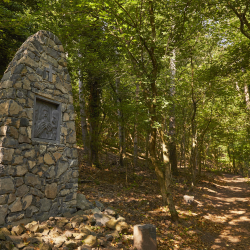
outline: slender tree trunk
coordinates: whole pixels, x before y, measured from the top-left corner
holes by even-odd
[[[166,193],[166,197],[169,209],[172,216],[172,217],[176,218],[173,220],[178,220],[178,214],[175,208],[175,206],[173,200],[171,186],[171,173],[170,162],[168,154],[167,146],[165,143],[164,135],[162,131],[161,133],[161,137],[163,156],[163,162],[165,166],[165,181]]]
[[[137,128],[138,130],[138,126],[137,122],[138,124],[137,111],[135,114],[134,134],[134,152],[133,156],[134,168],[137,168],[138,158],[138,132]],[[136,103],[138,102],[139,90],[139,84],[136,84]]]
[[[164,205],[168,204],[169,209],[173,220],[176,221],[178,220],[178,214],[175,208],[171,190],[170,186],[171,182],[171,174],[170,165],[168,161],[167,163],[168,158],[168,154],[166,146],[164,141],[164,147],[165,153],[164,151],[166,162],[164,163],[165,167],[163,172],[160,166],[162,164],[157,160],[156,147],[156,143],[157,131],[154,125],[158,122],[156,114],[156,95],[157,97],[155,81],[151,81],[151,88],[153,96],[153,100],[150,106],[149,111],[151,119],[150,130],[149,152],[151,161],[156,173],[160,186],[163,202]],[[163,132],[160,132],[161,140],[163,144],[164,139],[163,136]]]
[[[196,176],[196,165],[197,147],[197,135],[196,120],[197,102],[194,97],[194,80],[193,65],[192,58],[191,56],[191,60],[192,78],[192,98],[193,110],[193,114],[191,120],[191,131],[192,135],[191,140],[192,140],[191,149],[190,164],[192,176],[192,186],[196,185],[195,184]]]
[[[84,148],[84,152],[87,156],[89,153],[89,137],[87,127],[87,121],[86,110],[85,99],[83,93],[83,85],[81,80],[79,78],[79,99],[80,109],[81,123],[82,135],[82,139]]]
[[[177,176],[178,174],[177,161],[176,142],[176,138],[175,117],[175,106],[174,102],[175,90],[175,81],[176,71],[176,67],[175,50],[173,50],[173,55],[170,59],[170,72],[171,76],[170,85],[170,95],[172,103],[171,104],[170,110],[169,129],[169,155],[170,165],[171,171],[174,176]]]
[[[145,148],[146,146],[145,150],[146,154],[145,153],[146,162],[146,166],[148,169],[149,165],[149,144],[150,136],[149,131],[145,132],[148,133],[146,135],[146,139]]]
[[[202,164],[204,157],[204,150],[203,141],[202,141],[199,148],[199,155],[198,170],[198,175],[201,176]]]
[[[88,81],[90,94],[89,97],[89,112],[90,132],[90,162],[91,166],[93,164],[98,167],[100,166],[99,159],[99,137],[100,117],[100,88],[99,79],[97,79],[93,76],[89,75],[89,77]]]
[[[250,109],[250,101],[249,92],[249,88],[247,84],[248,83],[245,83],[244,88],[245,99],[246,105],[248,116],[247,121],[248,119],[248,123],[249,125],[250,117],[249,119]],[[247,124],[247,128],[248,142],[250,141],[250,126],[248,125]],[[248,157],[245,159],[243,160],[247,163],[243,165],[245,166],[248,166],[249,164],[249,157]]]
[[[184,131],[183,140],[183,157],[184,165],[184,169],[186,169],[186,138],[185,133]]]
[[[197,146],[197,133],[195,121],[196,109],[196,102],[194,102],[193,105],[193,114],[191,122],[192,130],[192,140],[191,149],[190,164],[192,176],[192,184],[195,185],[196,173],[196,164]]]
[[[116,91],[117,97],[118,111],[117,109],[118,117],[118,125],[119,143],[119,165],[123,167],[124,165],[124,158],[125,152],[124,154],[125,148],[125,131],[124,127],[123,114],[121,106],[122,104],[122,100],[121,98],[119,88],[120,90],[120,78],[116,78]]]
[[[246,106],[247,110],[250,110],[250,104],[249,91],[248,86],[245,82],[244,89],[245,98]]]
[[[204,156],[204,138],[207,131],[208,131],[209,125],[211,123],[212,117],[212,109],[211,112],[211,116],[209,120],[207,125],[203,131],[200,136],[200,139],[198,140],[199,144],[199,151],[198,149],[199,155],[198,171],[198,175],[201,176],[202,160],[203,162]]]

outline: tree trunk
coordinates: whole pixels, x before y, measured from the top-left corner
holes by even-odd
[[[170,59],[170,73],[171,77],[170,84],[170,89],[171,105],[170,110],[169,129],[169,158],[171,171],[174,176],[178,176],[177,160],[176,143],[176,139],[175,116],[175,106],[174,102],[175,90],[175,81],[176,71],[176,67],[175,50],[173,50],[173,55]]]
[[[99,137],[100,117],[100,88],[99,79],[97,79],[93,76],[89,75],[88,77],[89,91],[90,91],[89,98],[89,113],[90,133],[90,164],[93,165],[93,164],[98,167],[100,166],[99,159]]]
[[[118,111],[117,109],[118,117],[118,125],[119,143],[119,164],[120,166],[124,166],[125,147],[125,132],[124,125],[122,107],[121,109],[122,100],[121,98],[119,88],[120,90],[120,78],[116,78],[116,91],[117,97]]]
[[[196,103],[195,102],[193,113],[194,111],[193,117],[191,121],[192,131],[192,140],[191,149],[190,164],[192,176],[192,185],[195,185],[196,175],[196,165],[197,147],[197,133],[195,121],[196,105]]]
[[[165,181],[166,197],[167,203],[172,217],[174,221],[178,220],[178,214],[175,208],[175,206],[173,200],[171,186],[171,174],[170,161],[168,155],[167,146],[165,143],[164,135],[162,131],[161,134],[161,139],[163,155],[163,162],[165,166]]]
[[[81,80],[79,78],[79,98],[80,112],[81,120],[82,138],[84,150],[84,152],[87,156],[89,153],[89,137],[87,127],[87,123],[86,118],[87,118],[86,114],[85,99],[83,93],[83,85]]]
[[[192,186],[196,185],[195,184],[196,178],[196,166],[197,148],[197,135],[196,120],[197,102],[195,99],[194,94],[194,80],[193,63],[192,58],[191,56],[191,61],[192,79],[192,98],[193,110],[193,114],[191,120],[191,130],[192,136],[191,138],[192,142],[191,147],[190,164],[192,176]]]
[[[247,110],[250,110],[250,104],[249,91],[248,86],[245,82],[244,89],[245,98],[246,106]]]
[[[164,205],[168,204],[169,209],[171,214],[171,218],[175,221],[179,220],[178,219],[178,214],[175,208],[171,190],[170,186],[171,182],[171,173],[169,160],[167,163],[168,158],[168,154],[166,146],[164,140],[162,130],[160,133],[161,141],[163,145],[165,151],[164,154],[166,161],[164,164],[165,167],[162,171],[161,164],[162,163],[157,160],[156,147],[156,143],[157,131],[154,125],[158,122],[156,112],[156,88],[155,81],[151,81],[151,88],[153,96],[153,100],[149,108],[149,113],[151,118],[150,121],[150,134],[149,149],[150,159],[155,170],[160,186],[163,202]]]
[[[199,156],[198,171],[198,175],[201,176],[202,164],[202,162],[204,158],[204,152],[203,141],[202,141],[199,148]]]
[[[137,122],[138,124],[137,111],[135,114],[134,134],[134,152],[133,156],[134,168],[137,168],[138,156],[138,133],[137,128],[138,130],[137,126],[138,128]],[[140,85],[136,84],[136,103],[138,102],[139,90],[139,86]]]
[[[145,132],[147,133],[146,136],[145,150],[146,154],[145,152],[146,164],[147,169],[149,166],[149,144],[150,136],[149,131]]]

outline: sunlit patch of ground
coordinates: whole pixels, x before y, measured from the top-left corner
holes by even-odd
[[[207,174],[200,179],[196,187],[193,191],[189,191],[188,181],[186,173],[182,173],[175,179],[176,181],[173,186],[174,197],[176,208],[179,213],[180,219],[179,223],[172,223],[170,217],[168,207],[162,205],[162,200],[154,171],[146,168],[144,162],[140,160],[139,165],[133,172],[132,168],[128,168],[127,171],[114,164],[116,156],[110,153],[109,156],[103,159],[104,170],[88,167],[84,161],[81,170],[80,179],[91,181],[80,184],[80,189],[90,201],[98,200],[118,211],[121,216],[125,217],[127,222],[133,226],[137,224],[148,223],[156,225],[157,229],[158,250],[175,249],[198,249],[202,250],[209,249],[250,249],[250,214],[249,210],[250,200],[249,201],[250,193],[248,179],[233,175],[225,174],[218,176],[211,174]],[[195,203],[190,205],[184,202],[183,197],[185,194],[195,196]],[[132,246],[133,242],[132,231],[127,236],[127,244],[125,250]]]

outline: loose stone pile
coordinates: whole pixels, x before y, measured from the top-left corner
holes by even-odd
[[[62,45],[58,38],[50,32],[40,31],[28,38],[18,51],[6,71],[0,82],[0,225],[7,225],[28,218],[43,220],[69,211],[76,212],[76,197],[78,186],[78,161],[76,145],[75,121],[71,83],[67,67],[66,55]]]
[[[128,229],[128,225],[123,217],[119,216],[115,211],[109,208],[105,208],[103,204],[97,201],[95,203],[96,207],[90,202],[85,199],[84,195],[78,193],[78,208],[81,207],[85,210],[79,210],[73,214],[68,213],[63,214],[63,217],[50,217],[49,220],[41,222],[33,221],[27,224],[21,224],[14,226],[8,226],[0,229],[0,249],[13,250],[21,249],[26,250],[33,250],[37,249],[46,250],[55,249],[53,250],[61,249],[65,250],[70,249],[86,250],[91,249],[123,249],[122,241],[114,246],[113,246],[112,241],[119,238],[121,234],[126,233]]]

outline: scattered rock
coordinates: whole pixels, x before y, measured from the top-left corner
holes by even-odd
[[[100,213],[96,213],[94,214],[94,218],[96,221],[96,225],[99,226],[105,226],[106,224],[110,219],[109,217]]]
[[[77,202],[76,206],[77,208],[82,210],[93,209],[94,207],[92,203],[86,199],[86,198],[83,194],[79,193],[77,195]]]
[[[16,226],[15,225],[12,229],[12,232],[16,235],[21,235],[24,231],[25,230],[24,226],[20,225]]]
[[[105,208],[103,204],[100,202],[96,200],[95,203],[96,207],[101,211],[104,211]]]
[[[112,241],[114,237],[113,236],[112,234],[109,234],[105,236],[106,240],[108,241]]]
[[[112,209],[110,208],[106,208],[104,212],[106,214],[108,214],[112,216],[116,216],[117,213]]]
[[[83,243],[89,246],[93,247],[97,246],[98,240],[97,242],[97,237],[92,235],[88,235],[84,240],[83,242],[85,242]]]
[[[39,249],[42,250],[51,250],[51,246],[49,244],[43,243],[39,245]]]
[[[85,196],[78,196],[82,199],[83,203],[90,208],[86,210],[80,210],[72,214],[68,213],[64,213],[64,217],[51,217],[46,221],[41,222],[33,221],[25,225],[21,224],[14,226],[9,225],[8,227],[0,228],[0,249],[15,250],[21,249],[26,250],[31,250],[38,249],[42,250],[71,249],[87,250],[96,249],[97,245],[99,249],[113,249],[111,242],[115,239],[121,239],[120,233],[126,232],[128,228],[128,224],[124,221],[125,218],[118,216],[116,212],[110,208],[105,209],[102,203],[94,202],[99,208],[93,208],[92,203],[86,200]],[[123,245],[122,243],[116,247],[120,249]],[[48,201],[45,197],[42,201]],[[30,205],[27,209],[31,207]]]

